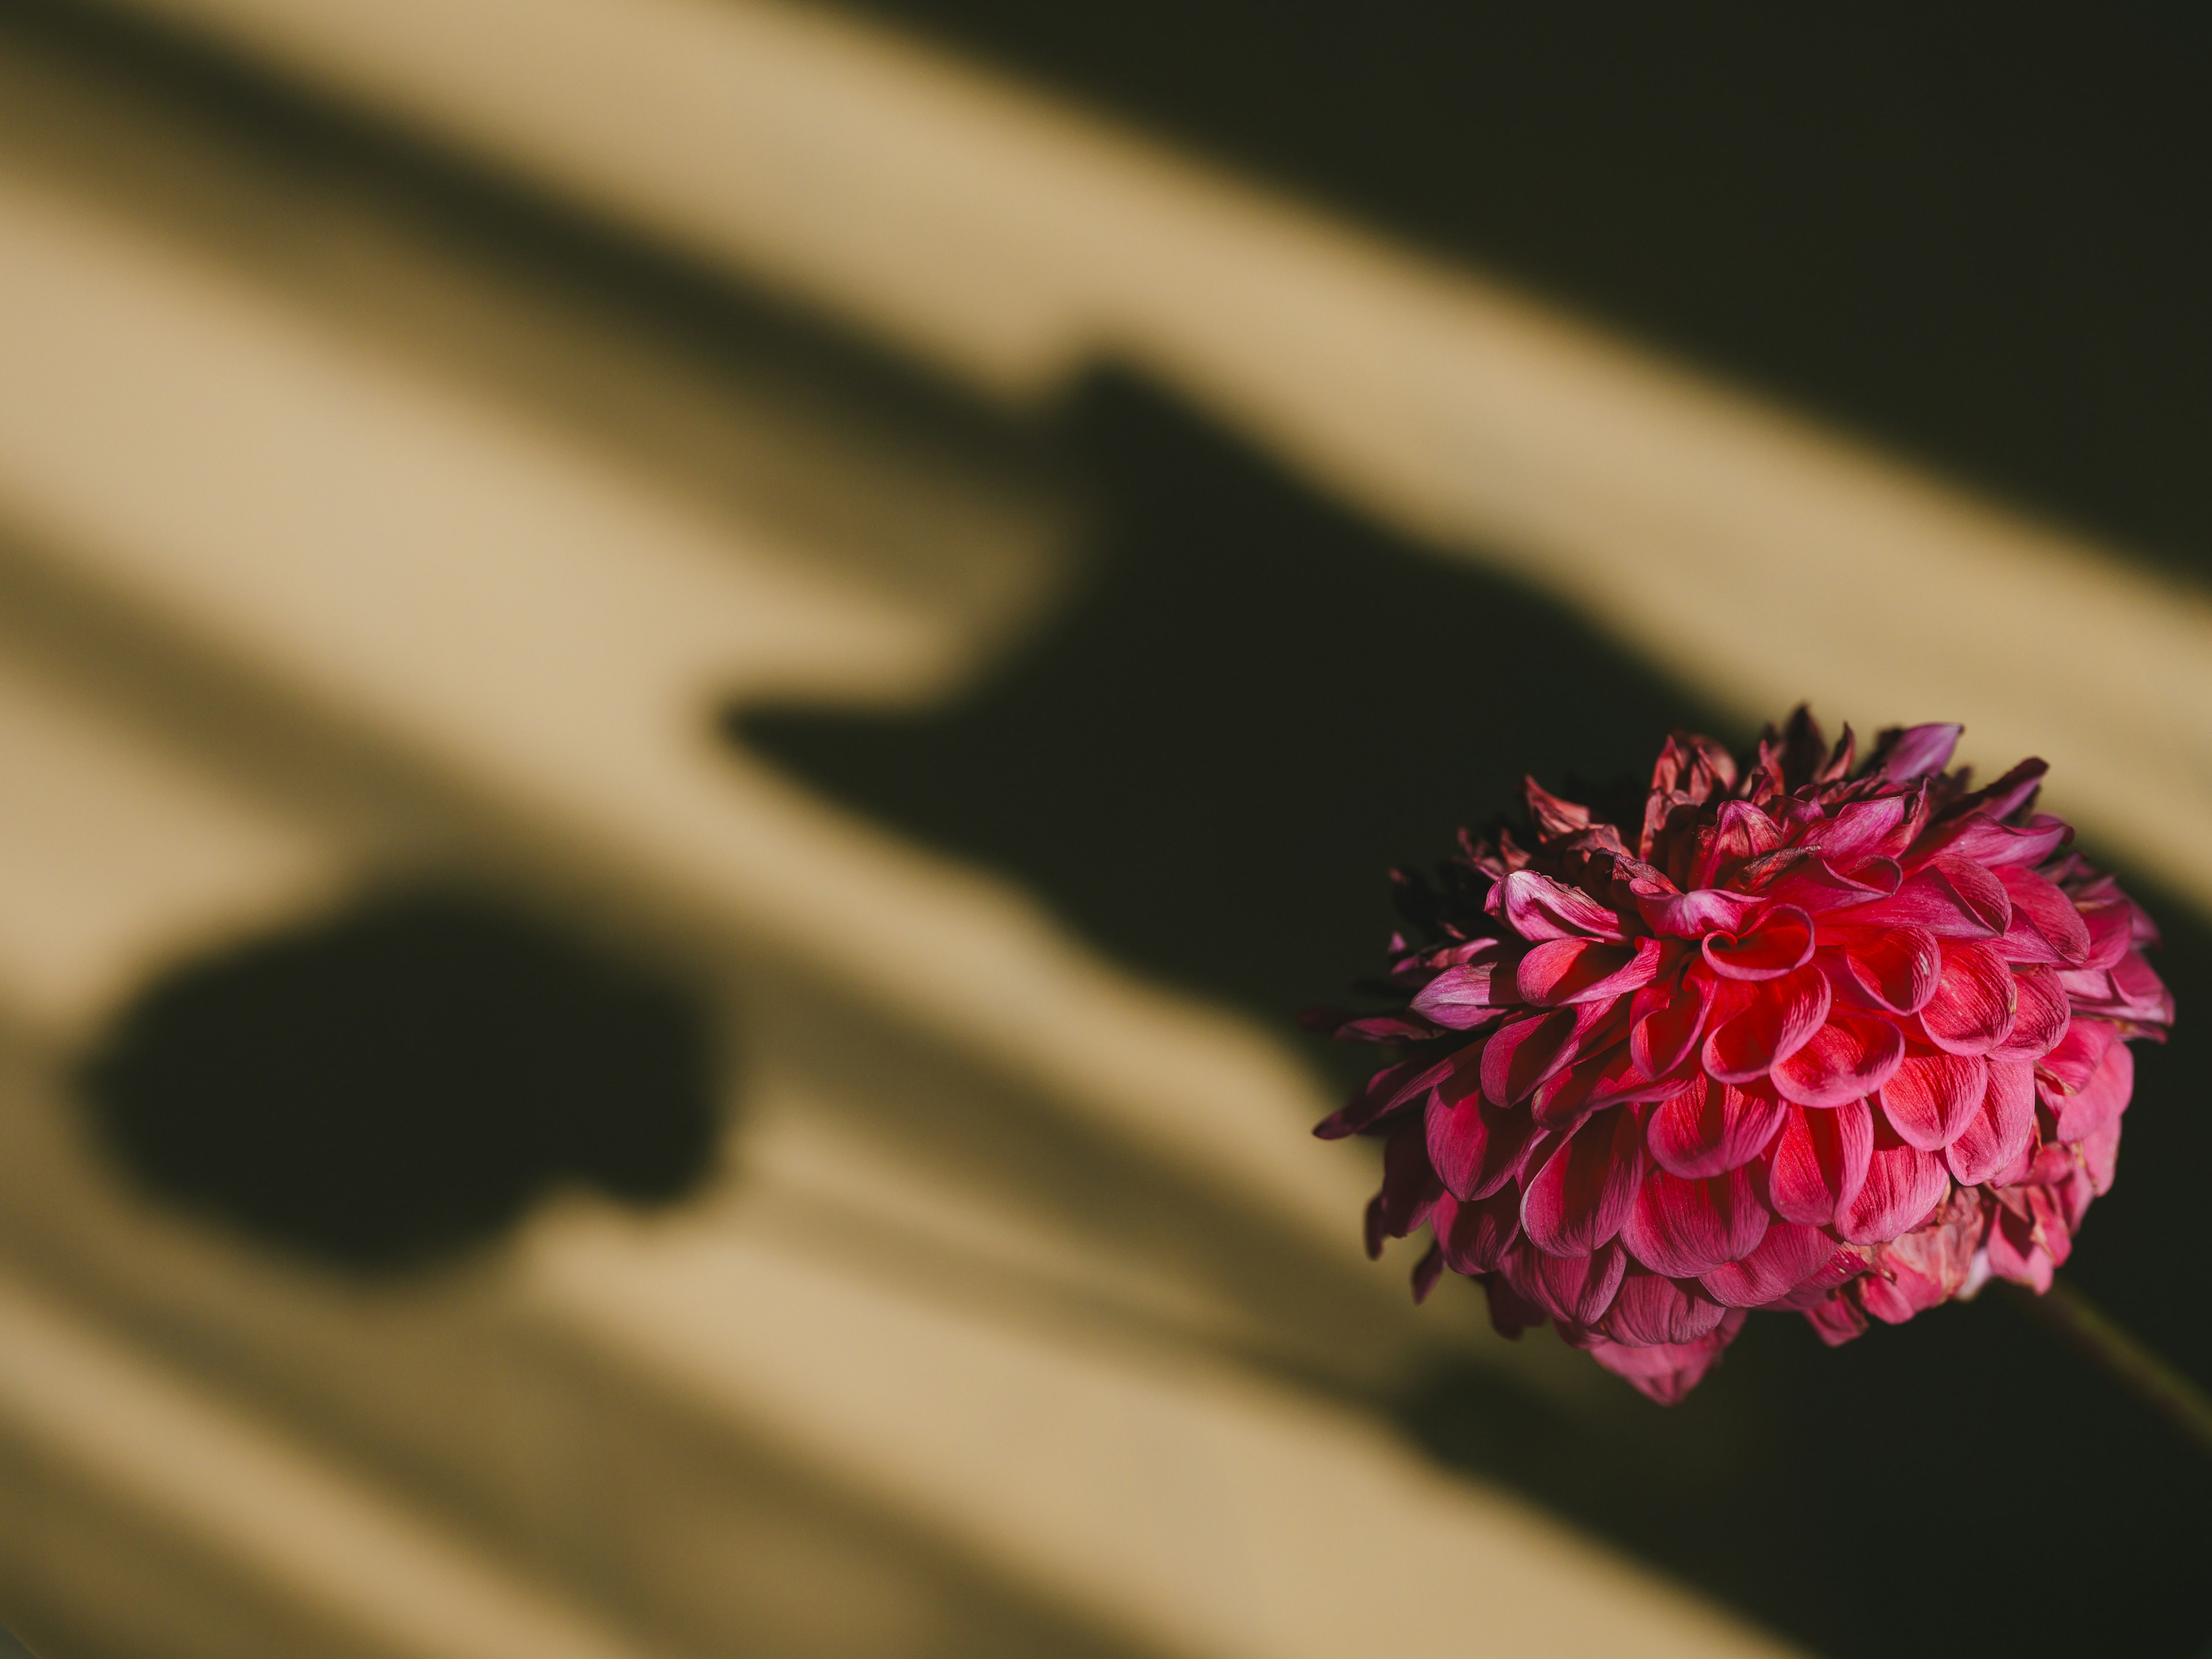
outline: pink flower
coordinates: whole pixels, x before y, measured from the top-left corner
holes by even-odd
[[[2132,1080],[2131,1038],[2163,1039],[2172,1002],[2142,954],[2156,930],[2114,881],[2065,849],[2071,829],[2032,808],[2045,763],[2031,759],[1983,789],[1946,767],[1960,728],[1934,725],[1887,732],[1860,766],[1849,728],[1832,751],[1802,708],[1742,767],[1711,739],[1676,734],[1662,751],[1639,820],[1622,827],[1527,783],[1534,848],[1463,835],[1437,884],[1394,872],[1417,941],[1394,938],[1387,976],[1396,1006],[1368,1017],[1310,1016],[1308,1024],[1400,1051],[1317,1134],[1386,1136],[1383,1182],[1365,1218],[1369,1252],[1425,1226],[1433,1242],[1413,1272],[1417,1299],[1449,1268],[1484,1284],[1494,1323],[1509,1335],[1545,1322],[1655,1400],[1673,1403],[1698,1382],[1755,1309],[1801,1311],[1832,1344],[1977,1291],[1991,1273],[2045,1290],[2093,1197],[2108,1190]]]

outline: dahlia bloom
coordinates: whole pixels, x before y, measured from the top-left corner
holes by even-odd
[[[1413,1272],[1417,1299],[1449,1268],[1483,1284],[1494,1323],[1509,1336],[1545,1322],[1655,1400],[1671,1404],[1698,1382],[1754,1309],[1799,1311],[1830,1344],[1976,1291],[1992,1273],[2045,1291],[2094,1196],[2108,1190],[2133,1076],[2129,1039],[2163,1039],[2172,1001],[2142,953],[2156,930],[2113,880],[2066,849],[2071,829],[2032,807],[2045,764],[2031,759],[1984,788],[1946,768],[1960,728],[1941,724],[1886,732],[1862,765],[1849,727],[1832,750],[1802,708],[1742,767],[1712,739],[1676,734],[1661,753],[1639,821],[1618,825],[1527,782],[1534,846],[1467,835],[1435,884],[1394,872],[1413,939],[1393,938],[1386,982],[1395,1006],[1378,1015],[1310,1015],[1309,1025],[1400,1051],[1317,1134],[1386,1136],[1383,1183],[1365,1216],[1368,1251],[1425,1227],[1433,1241]]]

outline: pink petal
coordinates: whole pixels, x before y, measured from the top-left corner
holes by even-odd
[[[1699,1276],[1705,1294],[1729,1307],[1753,1308],[1782,1298],[1821,1271],[1836,1251],[1834,1242],[1819,1228],[1779,1220],[1770,1226],[1757,1248],[1743,1259],[1717,1267]]]
[[[1719,1325],[1728,1310],[1697,1287],[1678,1285],[1674,1279],[1631,1267],[1598,1328],[1603,1335],[1627,1346],[1645,1346],[1694,1342]]]
[[[1476,1092],[1453,1100],[1440,1090],[1431,1097],[1425,1116],[1425,1143],[1431,1164],[1445,1188],[1461,1200],[1480,1200],[1497,1191],[1519,1170],[1539,1136],[1537,1127],[1528,1114],[1495,1106]]]
[[[2014,1022],[2002,1042],[1988,1052],[1994,1060],[2038,1060],[2058,1044],[2068,1031],[2072,1015],[2071,1001],[2055,969],[2039,966],[2014,971],[2016,1005]]]
[[[1741,1314],[1732,1311],[1710,1334],[1692,1343],[1632,1346],[1601,1340],[1589,1347],[1592,1358],[1660,1405],[1676,1405],[1707,1374],[1741,1328]]]
[[[1441,1205],[1431,1220],[1445,1266],[1458,1273],[1474,1277],[1497,1270],[1520,1233],[1518,1194],[1503,1189],[1483,1201],[1455,1204],[1448,1219]]]
[[[2106,1129],[2116,1122],[2130,1101],[2133,1082],[2133,1054],[2124,1042],[2112,1043],[2095,1072],[2080,1091],[2062,1097],[2055,1103],[2057,1137],[2063,1142],[2079,1141]]]
[[[2028,1147],[2035,1127],[2033,1070],[2026,1061],[1987,1061],[1988,1082],[1980,1105],[1964,1129],[1944,1150],[1945,1161],[1954,1178],[1963,1186],[1986,1184],[2017,1160]]]
[[[1517,933],[1529,941],[1577,938],[1620,943],[1626,938],[1618,915],[1590,895],[1529,869],[1510,872],[1491,894],[1492,914],[1498,915]]]
[[[1875,928],[1845,925],[1834,928],[1834,941],[1842,946],[1843,963],[1857,991],[1872,1005],[1899,1014],[1917,1012],[1936,993],[1943,960],[1936,938],[1926,930],[1905,926],[1888,926]]]
[[[1510,960],[1494,960],[1444,969],[1411,999],[1412,1011],[1450,1030],[1473,1029],[1497,1020],[1522,1000],[1517,991],[1515,965]]]
[[[1717,933],[1706,934],[1701,942],[1702,955],[1715,972],[1727,978],[1742,981],[1769,981],[1790,973],[1810,961],[1815,944],[1812,919],[1803,909],[1793,905],[1782,905],[1768,912],[1753,929],[1740,936]]]
[[[1785,1107],[1767,1088],[1747,1091],[1717,1081],[1700,1079],[1698,1086],[1659,1105],[1646,1121],[1646,1145],[1657,1164],[1677,1176],[1696,1178],[1718,1175],[1747,1163],[1765,1150],[1782,1125]]]
[[[2017,987],[2007,961],[1997,947],[1986,943],[1947,940],[1942,946],[1943,967],[1937,991],[1919,1013],[1922,1029],[1933,1046],[1957,1054],[1981,1055],[1998,1045],[2010,1029],[2017,1010]]]
[[[1552,1151],[1525,1189],[1522,1200],[1522,1227],[1529,1240],[1547,1254],[1562,1256],[1586,1255],[1614,1237],[1626,1217],[1646,1167],[1640,1126],[1629,1110],[1617,1109],[1583,1124],[1566,1141]]]
[[[1832,1107],[1863,1098],[1887,1081],[1905,1056],[1903,1032],[1887,1020],[1876,1018],[1832,1017],[1800,1049],[1776,1063],[1768,1075],[1781,1097],[1802,1106]]]
[[[1662,946],[1657,939],[1644,938],[1632,946],[1574,939],[1551,940],[1531,948],[1520,963],[1516,981],[1521,1000],[1540,1006],[1593,1001],[1625,994],[1650,982],[1656,974]]]
[[[1906,877],[1893,896],[1854,908],[1838,919],[1857,924],[1916,927],[1942,938],[1992,939],[2002,935],[2010,923],[2010,900],[1996,874],[1972,860],[1938,854]]]
[[[1821,1030],[1831,1011],[1832,993],[1826,976],[1809,965],[1781,979],[1750,988],[1742,1010],[1717,1025],[1707,1037],[1701,1059],[1706,1073],[1723,1082],[1747,1083],[1765,1075],[1777,1061],[1796,1054]]]
[[[1919,1226],[1932,1213],[1950,1189],[1951,1179],[1942,1158],[1900,1141],[1887,1146],[1876,1146],[1871,1152],[1867,1173],[1856,1193],[1838,1206],[1835,1230],[1848,1242],[1856,1243],[1886,1243]]]
[[[1782,1218],[1808,1225],[1824,1226],[1832,1222],[1839,1207],[1855,1197],[1866,1176],[1873,1147],[1872,1118],[1864,1101],[1850,1101],[1830,1111],[1790,1107],[1775,1145],[1769,1180],[1770,1203]]]
[[[1644,1267],[1671,1278],[1693,1278],[1724,1263],[1739,1261],[1756,1249],[1767,1231],[1770,1215],[1754,1191],[1750,1170],[1740,1167],[1723,1176],[1690,1181],[1656,1169],[1644,1180],[1620,1235],[1631,1255]]]
[[[1878,1093],[1883,1113],[1899,1137],[1909,1145],[1928,1152],[1937,1152],[1958,1138],[1980,1108],[1987,1079],[1987,1064],[1981,1059],[1939,1054],[1907,1057]]]
[[[2090,939],[2086,923],[2070,899],[2052,883],[2031,870],[2009,866],[1996,871],[2011,900],[2013,915],[2002,944],[2007,957],[2013,962],[2057,963],[2073,968],[2086,963],[2090,952]]]

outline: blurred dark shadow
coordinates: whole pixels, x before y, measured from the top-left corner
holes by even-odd
[[[1713,718],[1559,610],[1481,570],[1446,563],[1349,517],[1168,401],[1126,380],[1102,379],[1068,412],[1062,437],[1095,497],[1091,586],[1028,651],[962,702],[913,715],[736,711],[731,733],[864,811],[1019,878],[1110,951],[1277,1021],[1373,966],[1391,923],[1382,871],[1442,855],[1455,825],[1510,809],[1524,769],[1556,786],[1570,760],[1601,779],[1641,771],[1670,723],[1717,729]],[[1715,1377],[1672,1412],[1623,1396],[1614,1413],[1555,1407],[1489,1368],[1436,1370],[1399,1403],[1403,1429],[1441,1462],[1506,1482],[1827,1655],[1877,1659],[1948,1654],[1970,1643],[2020,1653],[2193,1654],[2207,1625],[2195,1567],[2212,1527],[2212,1481],[2163,1426],[2005,1306],[1981,1302],[1828,1352],[1795,1319],[1755,1319]],[[2212,1328],[2201,1279],[2173,1258],[2212,1159],[2212,1128],[2195,1097],[2209,1040],[2185,1020],[2172,1049],[2145,1051],[2118,1192],[2094,1212],[2070,1270],[2081,1284],[2198,1376],[2212,1376]],[[2168,930],[2160,963],[2185,1008],[2212,1001],[2212,937],[2180,907],[2145,891]]]
[[[152,1190],[282,1245],[347,1267],[385,1271],[434,1263],[494,1239],[554,1184],[573,1181],[638,1205],[672,1202],[694,1188],[709,1167],[718,1132],[720,1063],[702,1012],[678,986],[521,914],[461,893],[416,892],[377,898],[332,920],[253,941],[166,975],[128,1010],[83,1071],[83,1094],[110,1146]]]

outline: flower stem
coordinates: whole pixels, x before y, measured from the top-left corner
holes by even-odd
[[[2103,1369],[2108,1376],[2166,1419],[2167,1423],[2212,1456],[2212,1396],[2109,1316],[2064,1279],[2056,1279],[2048,1292],[2039,1297],[2026,1287],[2002,1282],[2002,1290],[2014,1301]]]

